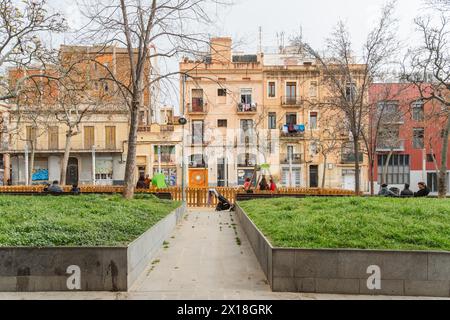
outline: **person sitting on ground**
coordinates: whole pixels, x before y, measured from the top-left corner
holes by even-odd
[[[147,189],[151,188],[152,182],[151,178],[150,180],[150,176],[151,175],[147,174],[145,180],[145,184]]]
[[[269,188],[271,192],[275,192],[277,188],[277,187],[273,179],[270,179],[270,183]]]
[[[142,176],[144,175],[140,176],[139,180],[138,180],[136,188],[139,189],[147,189],[147,186],[146,185],[144,176]]]
[[[427,197],[430,193],[431,192],[430,190],[424,182],[420,182],[418,185],[419,191],[415,193],[414,192],[414,197],[419,197],[417,198],[423,197]]]
[[[245,191],[249,191],[251,187],[251,180],[250,178],[246,178],[245,181],[244,185],[244,189]]]
[[[405,187],[403,191],[402,189],[401,196],[404,197],[413,197],[414,195],[414,193],[410,190],[410,186],[409,184],[405,184]]]
[[[44,192],[49,192],[49,187],[52,186],[48,183],[45,183],[45,185],[43,191]]]
[[[59,181],[55,180],[56,181],[53,181],[52,185],[48,187],[48,192],[53,193],[63,193],[63,190],[59,184]]]
[[[379,196],[390,197],[396,197],[397,195],[393,192],[390,189],[389,191],[389,186],[387,184],[383,184],[381,187],[381,189],[378,194]]]
[[[79,187],[78,188],[78,184],[73,184],[71,191],[72,193],[77,195],[81,193],[81,191]]]
[[[262,191],[267,191],[269,190],[269,186],[265,177],[263,177],[259,185],[259,189]]]

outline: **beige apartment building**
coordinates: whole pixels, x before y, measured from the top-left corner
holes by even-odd
[[[100,94],[104,97],[100,105],[88,111],[78,126],[77,134],[72,137],[70,156],[67,169],[66,184],[123,185],[129,127],[129,114],[126,106],[117,94],[112,83],[98,80],[106,76],[98,64],[103,64],[118,77],[126,77],[129,72],[126,49],[110,47],[100,49],[96,47],[63,46],[60,51],[61,61],[68,63],[86,58],[86,62],[79,63],[81,69],[92,84],[86,90],[87,96],[94,97]],[[67,125],[49,112],[38,117],[40,107],[59,112],[64,112],[58,105],[60,95],[57,88],[50,86],[49,90],[44,86],[44,103],[38,108],[33,96],[27,95],[27,102],[19,109],[14,105],[4,106],[3,118],[2,147],[4,174],[3,184],[10,178],[13,185],[40,184],[60,179],[62,161],[66,143]],[[149,92],[154,92],[151,87],[145,93],[140,112],[137,156],[136,181],[140,175],[153,175],[160,172],[166,173],[168,185],[177,185],[181,180],[181,172],[178,158],[181,151],[181,129],[172,107],[159,107],[153,110]],[[12,84],[24,74],[24,70],[10,69],[9,76]],[[25,72],[41,72],[37,69]],[[84,110],[83,106],[78,106],[78,110]]]
[[[261,173],[273,177],[278,184],[287,187],[320,187],[325,173],[325,187],[342,188],[352,190],[355,184],[355,176],[353,160],[355,156],[349,143],[349,133],[329,129],[336,122],[336,117],[326,113],[320,107],[320,103],[326,99],[326,91],[321,81],[321,72],[314,60],[292,48],[286,48],[275,54],[256,54],[248,55],[232,53],[232,40],[228,38],[212,38],[211,43],[211,51],[204,61],[191,61],[187,59],[180,63],[180,71],[188,75],[181,83],[181,106],[185,102],[186,113],[189,123],[187,130],[191,133],[188,138],[189,164],[188,185],[193,186],[236,186],[243,185],[245,178],[253,175],[255,165],[266,163],[270,164],[270,170]],[[367,185],[367,159],[360,153],[361,164],[362,186]],[[327,158],[326,165],[324,161],[323,146],[333,149],[326,154]]]

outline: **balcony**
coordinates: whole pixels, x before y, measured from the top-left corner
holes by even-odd
[[[405,151],[405,140],[391,141],[384,141],[380,140],[382,141],[378,141],[376,151],[379,152],[388,152],[392,151],[397,152],[401,152]]]
[[[256,114],[257,112],[257,104],[255,103],[249,104],[243,103],[239,103],[237,106],[237,112],[239,115]]]
[[[205,115],[207,112],[207,108],[206,110],[207,103],[204,103],[203,99],[194,99],[193,98],[192,103],[188,103],[187,106],[188,113],[192,115]]]
[[[305,132],[305,126],[303,125],[285,125],[281,128],[281,132],[280,137],[286,139],[294,138],[295,139],[304,138]]]
[[[151,131],[151,126],[147,125],[139,125],[138,130],[138,132],[151,132],[152,130]]]
[[[303,106],[304,102],[303,98],[302,97],[292,96],[284,96],[280,99],[282,100],[281,103],[282,107],[289,108],[295,108]]]
[[[162,132],[174,132],[175,130],[175,126],[173,125],[161,125],[160,130]]]
[[[351,164],[355,163],[356,157],[355,158],[355,153],[343,152],[341,156],[341,163],[344,164]],[[363,153],[359,153],[359,163],[362,163],[364,160],[364,155]]]
[[[303,163],[302,158],[303,158],[301,154],[281,154],[280,157],[280,163],[286,165],[292,164],[295,165],[301,164]]]

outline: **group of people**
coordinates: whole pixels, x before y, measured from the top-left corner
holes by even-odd
[[[260,182],[258,188],[261,191],[268,191],[275,192],[277,189],[277,187],[273,179],[271,178],[268,184],[266,177],[263,177]],[[252,185],[250,177],[245,180],[244,186],[244,190],[248,192],[252,190],[251,189]]]
[[[390,197],[415,197],[417,198],[426,197],[430,194],[431,190],[428,187],[424,182],[420,182],[418,185],[419,192],[414,192],[410,190],[410,185],[406,183],[404,188],[401,192],[396,188],[389,188],[388,184],[383,184],[379,192],[379,196]]]
[[[55,180],[52,184],[47,184],[45,188],[44,187],[44,192],[56,194],[60,194],[65,192],[64,191],[62,187],[60,186],[59,181]],[[77,184],[73,184],[70,192],[73,194],[80,194],[81,192],[81,191]]]
[[[137,183],[136,189],[148,189],[151,187],[152,183],[152,179],[149,178],[151,177],[147,174],[146,176],[142,175],[140,177]]]

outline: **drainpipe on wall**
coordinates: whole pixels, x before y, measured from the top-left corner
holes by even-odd
[[[93,145],[92,148],[92,177],[93,185],[96,185],[96,173],[95,166],[96,160],[95,145]]]
[[[24,154],[25,158],[25,185],[28,185],[29,181],[29,167],[28,156],[29,152],[28,148],[28,144],[26,142],[25,146],[25,150]]]

